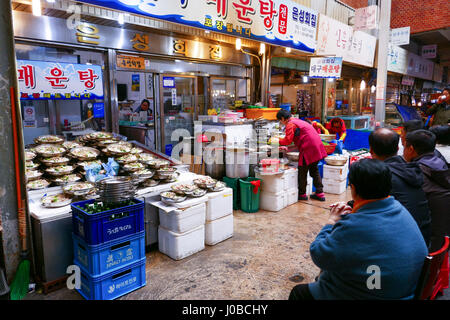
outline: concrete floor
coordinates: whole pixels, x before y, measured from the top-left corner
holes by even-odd
[[[234,236],[229,239],[214,246],[206,246],[206,249],[180,261],[175,261],[156,250],[148,252],[146,270],[147,286],[120,298],[124,300],[173,300],[196,299],[215,300],[221,299],[250,300],[268,299],[283,300],[288,298],[290,291],[295,284],[313,282],[319,271],[310,258],[309,246],[328,218],[328,206],[333,202],[350,200],[350,191],[340,195],[327,195],[327,202],[312,201],[300,202],[275,213],[263,211],[251,214],[240,211],[234,211]],[[53,300],[75,300],[84,299],[75,290],[62,289],[46,295],[37,292],[29,295],[26,299]]]

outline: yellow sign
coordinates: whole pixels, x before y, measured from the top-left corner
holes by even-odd
[[[92,39],[100,39],[100,37],[98,34],[99,30],[95,26],[87,24],[79,24],[76,29],[78,31],[76,34],[78,43],[83,43],[99,45],[99,41],[89,40]]]
[[[145,69],[145,59],[142,57],[126,56],[122,55],[118,55],[117,58],[117,67],[133,69],[137,69],[141,70]]]

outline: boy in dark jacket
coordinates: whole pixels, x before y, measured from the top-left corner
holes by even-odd
[[[412,215],[419,227],[426,243],[429,247],[431,234],[431,218],[427,198],[422,188],[423,180],[423,175],[418,163],[407,163],[402,157],[397,155],[400,136],[394,131],[384,128],[379,128],[372,132],[369,136],[370,151],[373,158],[383,161],[389,168],[392,174],[392,187],[389,194],[395,197]]]
[[[406,161],[418,163],[424,175],[424,180],[423,189],[427,196],[432,219],[431,251],[435,251],[441,248],[445,235],[450,235],[450,170],[445,160],[435,154],[436,137],[432,132],[425,130],[418,130],[413,132],[408,133],[406,137],[406,145],[404,151],[404,157]]]

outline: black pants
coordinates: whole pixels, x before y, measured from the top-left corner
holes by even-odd
[[[307,177],[308,173],[308,171],[313,180],[313,184],[316,189],[316,193],[322,193],[323,191],[323,186],[318,167],[318,162],[313,163],[309,165],[305,165],[306,163],[304,159],[303,162],[304,166],[299,166],[298,169],[298,183],[299,195],[303,195],[306,194],[307,181]]]
[[[291,291],[289,298],[289,300],[296,300],[309,301],[314,300],[314,299],[309,290],[308,285],[309,284],[302,284],[295,286]]]

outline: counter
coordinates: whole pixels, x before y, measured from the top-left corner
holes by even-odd
[[[217,133],[226,134],[226,140],[230,143],[236,142],[239,143],[244,143],[248,139],[250,140],[257,137],[253,137],[253,122],[243,124],[225,123],[205,122],[200,123],[202,124],[194,124],[194,136],[204,133],[208,133],[212,134]]]

